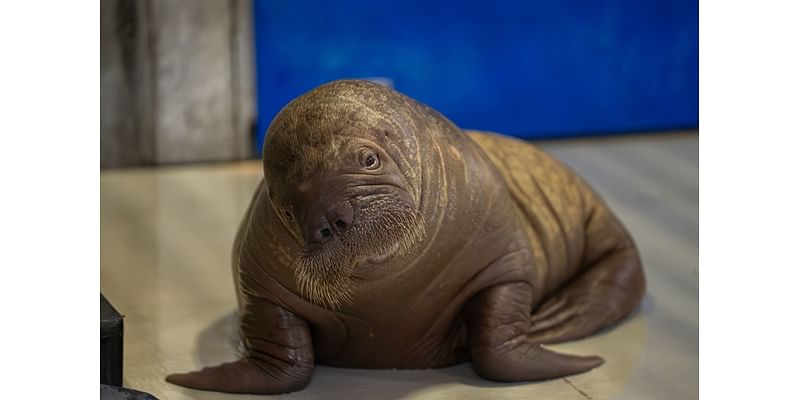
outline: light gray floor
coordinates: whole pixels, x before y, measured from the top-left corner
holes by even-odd
[[[281,398],[383,399],[388,398],[439,399],[687,399],[698,398],[698,136],[693,132],[542,142],[537,143],[579,172],[601,193],[630,230],[641,251],[648,279],[648,293],[639,311],[617,327],[582,341],[553,346],[560,351],[604,356],[606,364],[590,372],[565,379],[523,384],[501,384],[484,381],[475,375],[468,364],[440,370],[378,371],[318,367],[308,389]],[[105,171],[101,175],[101,290],[125,316],[125,385],[168,399],[262,398],[193,391],[165,383],[162,378],[169,372],[184,371],[236,358],[234,313],[235,301],[228,257],[236,228],[260,175],[259,164],[243,163],[155,169]]]

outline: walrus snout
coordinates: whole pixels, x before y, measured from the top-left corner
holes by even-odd
[[[356,206],[347,201],[343,201],[332,205],[325,210],[322,206],[318,212],[312,212],[306,223],[305,230],[306,237],[309,242],[316,244],[321,244],[326,242],[332,238],[335,234],[341,234],[348,230],[353,225],[356,212]]]

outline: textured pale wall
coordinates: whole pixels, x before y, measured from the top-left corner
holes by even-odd
[[[254,90],[251,4],[249,0],[169,0],[106,0],[101,3],[101,168],[241,159],[251,156],[252,130],[254,118]]]
[[[154,160],[152,117],[151,69],[148,28],[147,5],[145,1],[138,2],[133,0],[105,0],[100,2],[101,10],[101,167],[114,167],[152,164]]]

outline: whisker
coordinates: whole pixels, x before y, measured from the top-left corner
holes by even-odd
[[[365,278],[355,275],[356,260],[360,258],[384,255],[394,251],[393,256],[405,256],[425,237],[425,221],[421,214],[406,204],[396,195],[381,195],[373,198],[362,208],[362,221],[335,240],[313,250],[306,249],[295,263],[294,272],[297,288],[301,296],[313,303],[334,310],[353,302],[355,295],[355,283]]]

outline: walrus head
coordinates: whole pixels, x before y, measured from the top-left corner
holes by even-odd
[[[303,248],[293,265],[297,289],[305,299],[329,309],[337,309],[353,300],[354,280],[359,278],[358,271],[404,257],[425,238],[425,222],[420,210],[420,188],[421,164],[417,134],[427,123],[418,103],[390,89],[364,81],[337,81],[317,88],[292,101],[272,121],[265,140],[263,159],[269,206]]]

